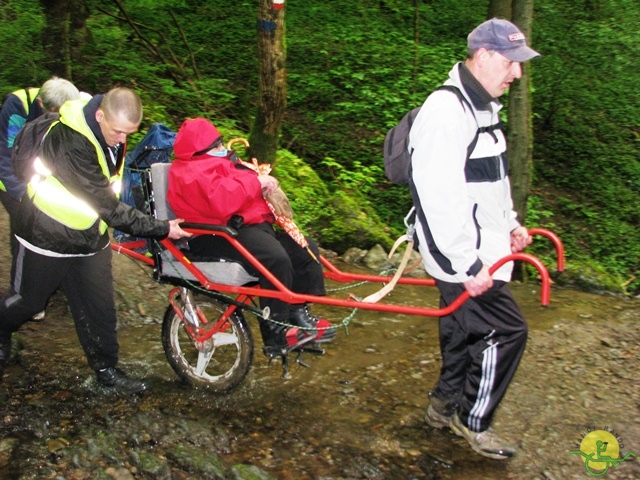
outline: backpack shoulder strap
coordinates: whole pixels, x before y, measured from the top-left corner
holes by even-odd
[[[476,126],[478,123],[473,108],[468,99],[467,99],[459,88],[453,85],[442,85],[435,90],[444,90],[455,94],[465,110],[469,109],[476,121]],[[491,130],[491,132],[497,128],[501,128],[501,125],[497,126],[487,127],[478,127],[473,139],[467,147],[467,160],[468,160],[476,145],[480,134]]]
[[[456,95],[456,96],[466,111],[467,107],[472,113],[475,117],[474,111],[468,99],[467,99],[459,88],[453,85],[442,85],[435,90],[438,91],[442,90],[444,91],[448,91]]]

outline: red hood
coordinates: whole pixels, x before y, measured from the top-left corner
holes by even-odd
[[[174,146],[174,151],[175,157],[184,160],[191,160],[196,152],[201,152],[211,146],[221,135],[215,126],[210,122],[203,118],[197,118],[184,121],[179,130],[175,139]]]

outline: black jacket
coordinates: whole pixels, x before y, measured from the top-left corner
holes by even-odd
[[[102,172],[94,146],[90,140],[82,134],[62,123],[57,123],[51,129],[43,141],[41,154],[45,163],[57,180],[77,198],[83,200],[93,208],[107,225],[135,236],[159,238],[165,238],[169,232],[168,222],[157,220],[120,201],[113,191],[109,180]],[[19,219],[16,228],[17,235],[33,245],[42,249],[63,254],[92,254],[108,246],[109,240],[108,232],[100,233],[99,220],[86,230],[78,230],[70,228],[48,216],[37,208],[26,193],[21,202]],[[84,108],[84,115],[87,123],[103,148],[108,159],[110,155],[98,124],[95,119],[95,113],[103,96],[95,96]],[[124,161],[124,145],[119,145],[115,156],[117,160],[115,165],[108,161],[111,176],[115,174]]]

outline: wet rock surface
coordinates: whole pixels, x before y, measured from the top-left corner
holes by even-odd
[[[0,479],[336,479],[590,479],[581,457],[569,452],[578,449],[583,436],[593,428],[615,431],[622,445],[619,451],[640,454],[640,387],[637,380],[640,355],[640,302],[554,288],[550,307],[540,308],[538,285],[513,285],[514,292],[530,324],[530,339],[518,372],[493,422],[496,431],[519,446],[517,457],[502,463],[475,455],[465,442],[449,431],[426,427],[423,418],[429,391],[438,376],[439,360],[436,319],[359,310],[324,356],[304,357],[310,368],[294,364],[290,381],[282,379],[279,365],[269,366],[258,345],[252,370],[240,387],[225,395],[183,385],[166,362],[160,340],[160,323],[167,305],[168,286],[153,282],[149,268],[118,254],[114,258],[122,368],[131,376],[147,378],[151,388],[141,396],[121,397],[98,386],[79,346],[63,293],[52,297],[44,321],[27,323],[14,340],[15,353],[0,385]],[[408,304],[437,305],[436,289],[396,288],[388,300]],[[609,469],[603,478],[640,479],[640,462],[632,458]],[[5,237],[0,240],[0,291],[8,284],[9,256]],[[352,313],[344,309],[316,306],[314,310],[337,322]],[[379,287],[366,285],[355,288],[357,295],[366,295]],[[256,320],[249,321],[258,339]],[[331,293],[344,298],[345,292]]]

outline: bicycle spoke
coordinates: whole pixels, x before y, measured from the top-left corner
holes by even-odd
[[[225,345],[231,345],[238,344],[239,340],[237,335],[233,333],[215,333],[212,338],[214,347],[219,347]]]
[[[197,363],[196,368],[196,373],[200,376],[204,374],[213,354],[215,349],[211,349],[207,351],[200,351],[198,355]]]

